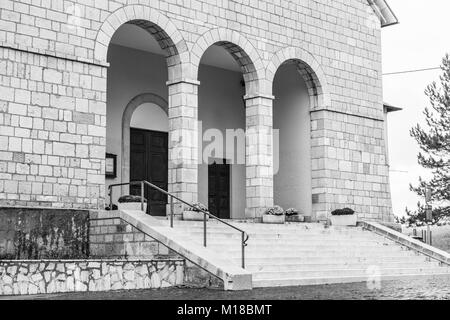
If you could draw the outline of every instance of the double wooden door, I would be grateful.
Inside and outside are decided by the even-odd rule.
[[[144,180],[148,181],[164,190],[168,190],[168,133],[164,132],[158,132],[132,128],[130,138],[130,177],[131,181],[139,181]],[[153,216],[165,216],[166,212],[167,196],[146,186],[144,195],[148,202],[147,209],[147,213]],[[134,195],[141,195],[141,190],[140,186],[131,186],[130,193]]]

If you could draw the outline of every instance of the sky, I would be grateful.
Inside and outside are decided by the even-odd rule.
[[[439,80],[440,70],[412,73],[398,75],[387,75],[383,77],[384,101],[402,108],[402,111],[389,114],[388,123],[389,145],[389,154],[391,169],[390,175],[393,206],[395,215],[405,215],[405,208],[414,209],[420,198],[408,189],[410,183],[417,184],[419,176],[425,177],[429,176],[429,172],[420,167],[417,162],[418,146],[416,142],[410,135],[409,130],[418,123],[423,124],[425,118],[423,114],[424,108],[429,105],[429,101],[424,92],[428,84]],[[400,71],[435,67],[439,67],[445,54],[450,52],[450,21],[448,13],[450,12],[450,0],[388,0],[389,4],[399,19],[400,24],[384,28],[382,32],[383,60],[383,73],[388,73]]]

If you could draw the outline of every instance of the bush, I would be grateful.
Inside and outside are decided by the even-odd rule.
[[[288,216],[295,216],[299,215],[299,211],[298,210],[294,208],[289,208],[291,209],[286,210],[285,215]]]
[[[355,211],[349,208],[343,208],[345,209],[340,209],[334,210],[331,214],[334,216],[340,216],[351,215],[355,214]]]
[[[189,207],[185,210],[187,211],[202,212],[204,211],[209,212],[207,206],[201,203],[196,203],[192,206],[194,207]]]
[[[272,215],[279,216],[284,215],[284,209],[282,207],[278,206],[273,206],[275,207],[269,208],[267,209],[265,213],[267,215]]]
[[[141,203],[141,196],[130,195],[126,195],[119,198],[118,202],[121,203]],[[147,203],[147,201],[144,197],[144,202]]]

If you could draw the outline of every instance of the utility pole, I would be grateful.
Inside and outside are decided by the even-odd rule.
[[[431,204],[430,204],[432,196],[432,190],[429,188],[427,188],[425,193],[426,209],[426,217],[427,227],[426,242],[428,245],[432,245],[432,243],[430,225],[432,221],[432,213],[433,209]]]

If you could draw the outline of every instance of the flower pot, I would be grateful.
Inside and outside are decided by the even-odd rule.
[[[357,224],[357,215],[355,214],[351,215],[342,215],[340,216],[332,215],[330,218],[332,226],[356,226]]]
[[[204,219],[204,215],[206,215],[202,212],[192,211],[183,211],[183,220],[188,221],[203,221]],[[206,219],[209,220],[209,216],[207,214]]]
[[[286,216],[286,222],[290,222],[299,223],[305,222],[305,217],[301,215],[296,215],[292,216]]]
[[[268,224],[283,224],[286,222],[286,218],[285,215],[278,215],[280,216],[274,215],[263,215],[262,218],[262,222]]]
[[[119,203],[118,205],[118,209],[121,210],[128,210],[137,211],[141,211],[141,202],[128,202],[126,203]],[[144,203],[144,212],[147,212],[147,203]]]

